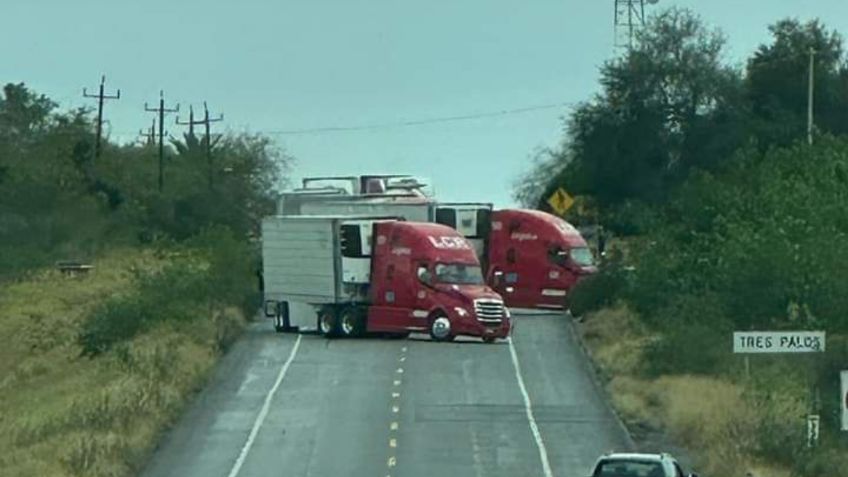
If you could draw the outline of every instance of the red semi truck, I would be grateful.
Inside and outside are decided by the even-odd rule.
[[[487,282],[502,295],[509,306],[533,308],[561,308],[567,304],[567,293],[581,277],[596,272],[592,254],[580,233],[565,220],[544,212],[524,209],[496,210],[492,215],[491,230],[488,241],[488,261]]]
[[[282,194],[278,212],[283,215],[324,214],[354,215],[369,214],[394,216],[416,221],[436,222],[456,229],[472,244],[484,268],[487,283],[501,294],[507,306],[526,308],[566,308],[568,292],[581,277],[596,271],[589,247],[578,231],[564,220],[543,212],[525,209],[493,210],[491,204],[471,203],[440,203],[423,193],[422,185],[409,176],[365,176],[305,178],[302,188]]]
[[[480,264],[469,242],[456,231],[443,225],[382,218],[325,216],[279,216],[266,218],[262,225],[263,265],[266,315],[275,318],[278,331],[310,328],[312,324],[325,336],[357,337],[369,331],[405,335],[411,332],[428,332],[434,340],[447,341],[461,335],[479,337],[488,343],[507,336],[510,328],[509,312],[499,295],[485,284]]]

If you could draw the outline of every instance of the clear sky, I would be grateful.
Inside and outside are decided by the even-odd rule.
[[[199,0],[3,0],[0,35],[0,82],[24,82],[69,108],[94,103],[81,97],[81,87],[96,88],[101,73],[107,74],[107,90],[122,89],[121,100],[108,102],[105,115],[113,138],[128,140],[151,121],[142,104],[157,101],[159,89],[164,89],[167,102],[199,106],[206,99],[213,113],[224,112],[226,129],[269,132],[301,129],[366,125],[498,111],[556,103],[571,103],[587,99],[597,90],[598,67],[613,54],[613,0],[251,0],[229,1]],[[558,144],[563,134],[564,107],[475,120],[346,132],[273,135],[297,161],[293,177],[319,174],[410,173],[429,177],[443,200],[493,201],[497,206],[511,206],[511,183],[528,167],[533,150]],[[739,62],[767,37],[767,25],[783,17],[821,18],[830,26],[848,35],[848,0],[661,0],[653,9],[674,5],[691,8],[729,37],[728,61]],[[181,128],[169,122],[166,129],[178,134]]]

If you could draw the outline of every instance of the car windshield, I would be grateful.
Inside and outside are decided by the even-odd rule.
[[[594,473],[592,477],[665,477],[665,473],[661,464],[657,462],[639,461],[621,461],[617,460],[604,462],[600,464]]]
[[[594,262],[594,259],[592,254],[588,247],[578,247],[570,249],[569,256],[573,262],[580,266],[592,266]]]
[[[440,263],[435,266],[436,279],[439,283],[452,284],[461,284],[480,285],[484,283],[482,274],[481,267],[477,265],[457,264],[448,264]]]

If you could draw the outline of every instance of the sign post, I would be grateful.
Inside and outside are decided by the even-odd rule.
[[[841,372],[841,383],[840,406],[842,418],[842,425],[841,427],[842,431],[848,431],[848,370]]]
[[[825,351],[826,335],[825,331],[801,331],[779,332],[767,331],[763,332],[754,331],[750,332],[733,332],[733,353],[745,355],[745,368],[746,378],[750,378],[750,364],[749,360],[751,354],[786,354],[821,353]],[[817,445],[820,432],[820,417],[818,413],[818,400],[811,396],[811,411],[807,418],[807,446],[811,448]],[[848,392],[846,388],[848,379],[848,372],[843,372],[842,380],[843,420],[843,430],[848,430]],[[816,395],[817,391],[810,394]]]

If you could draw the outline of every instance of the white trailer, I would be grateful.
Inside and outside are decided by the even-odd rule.
[[[262,249],[265,313],[268,317],[274,317],[276,331],[286,331],[292,329],[308,330],[317,326],[315,308],[328,304],[364,302],[367,297],[367,285],[370,279],[371,236],[374,222],[395,220],[385,217],[290,216],[275,216],[264,219],[262,223]]]

